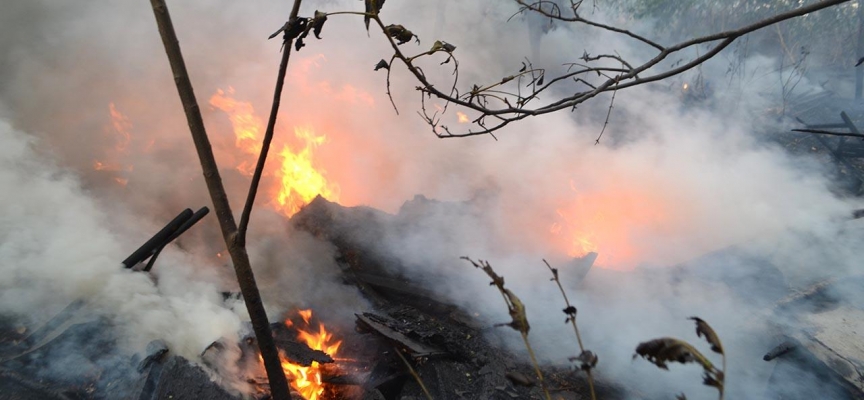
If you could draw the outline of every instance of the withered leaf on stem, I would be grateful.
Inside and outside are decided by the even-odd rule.
[[[373,14],[377,15],[380,11],[384,4],[385,0],[365,0],[365,12],[368,14]],[[371,19],[372,18],[368,15],[364,17],[365,26],[368,32]]]
[[[595,354],[588,350],[584,350],[580,355],[576,357],[572,357],[568,358],[569,361],[574,362],[578,361],[581,365],[580,366],[581,369],[586,371],[591,369],[595,367],[599,361],[599,357]]]
[[[386,33],[391,37],[397,40],[397,44],[400,45],[404,44],[410,41],[415,36],[412,32],[401,25],[396,24],[392,24],[385,27]]]
[[[698,337],[704,337],[707,342],[711,345],[711,350],[719,354],[723,354],[723,349],[719,337],[710,325],[706,322],[700,318],[695,316],[688,318],[696,322],[696,332]]]
[[[509,312],[511,316],[512,320],[509,326],[516,330],[527,335],[530,329],[524,304],[521,301],[513,292],[506,288],[502,290],[510,302]]]
[[[723,380],[724,376],[722,371],[715,371],[713,372],[705,371],[703,375],[703,384],[707,386],[711,386],[716,388],[722,391],[723,389]]]
[[[313,34],[317,39],[321,39],[320,35],[324,24],[327,20],[327,14],[316,10],[314,13],[314,17],[311,23],[313,30]]]
[[[633,357],[640,356],[660,368],[668,370],[667,362],[674,362],[685,363],[697,361],[697,356],[694,352],[699,353],[694,348],[685,342],[677,339],[668,338],[660,338],[641,343],[636,347],[636,353]]]
[[[375,66],[374,70],[377,71],[380,69],[388,69],[389,71],[389,66],[387,62],[383,59],[381,59]]]

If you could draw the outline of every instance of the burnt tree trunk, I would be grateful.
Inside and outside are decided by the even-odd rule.
[[[254,330],[270,383],[272,398],[278,400],[290,400],[290,393],[287,380],[283,372],[267,318],[245,246],[236,239],[238,231],[203,122],[200,111],[185,65],[177,38],[164,0],[150,0],[158,27],[171,67],[180,98],[181,99],[209,192],[222,232],[225,243],[231,256],[238,281]]]

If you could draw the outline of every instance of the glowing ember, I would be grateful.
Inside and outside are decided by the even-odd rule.
[[[577,194],[573,200],[556,210],[560,220],[552,225],[550,231],[555,241],[559,243],[570,257],[581,257],[590,252],[597,252],[598,256],[595,265],[617,269],[631,269],[639,260],[639,256],[646,253],[648,244],[640,238],[647,226],[662,226],[668,215],[667,209],[661,199],[649,193],[643,193],[628,189],[582,193],[571,183]]]
[[[461,123],[466,123],[470,122],[470,121],[467,115],[461,112],[457,111],[456,113],[458,118],[458,122]]]
[[[304,147],[295,153],[286,145],[279,154],[282,159],[281,167],[277,174],[281,181],[281,187],[276,197],[276,202],[280,211],[289,216],[294,214],[320,194],[324,197],[334,201],[338,201],[338,186],[329,183],[325,177],[323,170],[317,170],[313,165],[313,150],[326,141],[326,136],[316,136],[312,130],[307,128],[295,128],[295,136],[304,142]]]
[[[282,148],[277,155],[280,160],[278,166],[271,162],[263,175],[272,179],[269,189],[265,189],[271,197],[270,204],[277,210],[287,216],[292,216],[319,194],[333,201],[338,201],[340,187],[326,179],[326,174],[314,161],[314,153],[317,148],[326,142],[327,138],[323,135],[316,135],[312,128],[294,128],[296,141],[303,144],[295,148],[284,142],[278,143],[277,139],[284,137],[276,132],[272,148]],[[255,113],[251,103],[239,101],[233,98],[233,89],[229,87],[228,91],[219,90],[210,99],[210,105],[227,113],[235,134],[235,146],[244,153],[238,158],[236,169],[248,176],[253,174],[263,137],[264,125],[262,121]],[[267,188],[266,179],[263,184]]]
[[[293,388],[306,400],[319,400],[324,390],[321,377],[321,367],[319,363],[313,361],[311,366],[305,367],[290,363],[284,356],[280,354],[282,367]],[[319,323],[317,331],[311,326],[312,310],[301,310],[297,313],[302,317],[303,326],[290,320],[285,320],[286,326],[293,327],[298,331],[298,340],[307,344],[310,348],[322,351],[332,357],[335,356],[342,342],[334,339],[333,334],[327,330],[323,324]]]

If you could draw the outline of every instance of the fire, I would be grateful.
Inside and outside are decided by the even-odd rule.
[[[290,363],[284,356],[280,355],[282,367],[292,386],[305,400],[319,400],[324,390],[321,375],[321,365],[313,361],[311,366],[305,367]],[[333,333],[328,331],[323,324],[319,323],[316,331],[311,325],[312,310],[301,310],[297,313],[302,317],[303,327],[289,319],[285,321],[286,325],[298,330],[298,340],[307,344],[310,348],[322,351],[333,358],[342,344],[341,340],[335,340]]]
[[[227,93],[220,88],[209,100],[210,105],[228,114],[235,136],[235,146],[248,156],[235,168],[249,177],[253,174],[255,166],[255,158],[260,152],[263,138],[262,127],[264,126],[262,120],[257,116],[251,103],[239,101],[233,98],[234,89],[229,87]]]
[[[276,197],[276,201],[279,210],[288,216],[295,214],[319,194],[334,201],[338,200],[338,187],[328,182],[324,175],[325,171],[313,167],[313,151],[327,140],[324,135],[318,136],[309,128],[295,128],[295,136],[304,142],[304,147],[295,153],[290,147],[285,145],[279,155],[282,159],[281,167],[277,175],[280,176],[281,186]]]
[[[105,128],[106,134],[112,137],[115,142],[113,148],[107,150],[103,160],[93,160],[93,169],[97,171],[107,171],[117,174],[133,171],[133,165],[129,164],[124,164],[123,161],[128,158],[129,146],[131,139],[131,130],[133,126],[130,119],[118,110],[113,101],[108,107],[111,120],[111,124]],[[120,176],[116,176],[111,179],[122,186],[126,186],[128,182],[128,178]]]
[[[649,246],[644,239],[646,229],[663,225],[668,218],[669,212],[664,202],[658,196],[631,188],[596,191],[580,191],[571,181],[571,186],[577,194],[557,210],[558,220],[549,228],[554,241],[561,245],[569,257],[581,257],[591,252],[598,252],[597,266],[618,269],[630,269],[640,261],[640,256],[646,254]]]
[[[284,141],[284,135],[276,132],[271,148],[282,148],[277,154],[279,161],[278,167],[268,162],[268,169],[264,171],[262,182],[269,178],[271,182],[269,189],[265,189],[270,195],[270,205],[286,216],[292,216],[319,194],[333,201],[338,201],[340,187],[327,179],[326,172],[315,163],[314,156],[316,149],[328,141],[324,134],[318,135],[311,127],[299,127],[294,129],[294,136],[299,146],[292,146]],[[253,174],[262,143],[265,126],[250,103],[239,101],[233,98],[234,90],[230,86],[227,92],[220,89],[210,98],[210,105],[228,114],[235,136],[235,147],[241,150],[243,154],[237,160],[236,169],[249,176]]]

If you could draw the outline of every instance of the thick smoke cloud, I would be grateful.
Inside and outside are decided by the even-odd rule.
[[[777,105],[777,77],[772,56],[755,55],[747,60],[747,80],[726,91],[723,78],[713,82],[712,100],[693,106],[679,89],[693,74],[617,94],[610,122],[601,145],[593,145],[608,112],[609,96],[567,112],[527,120],[491,139],[438,140],[414,113],[420,107],[411,76],[395,66],[391,85],[399,116],[388,102],[383,71],[372,71],[376,62],[390,54],[386,43],[373,28],[369,39],[359,18],[331,16],[320,41],[312,39],[292,57],[277,135],[288,143],[294,126],[310,126],[329,137],[315,155],[328,177],[339,184],[342,205],[368,205],[394,213],[417,193],[444,201],[488,197],[477,216],[441,211],[418,221],[417,231],[385,241],[410,273],[425,276],[456,303],[478,311],[489,323],[506,320],[506,309],[480,273],[455,258],[464,255],[489,259],[527,304],[538,348],[545,362],[562,363],[559,344],[574,342],[561,322],[561,302],[539,259],[555,261],[566,278],[567,241],[548,233],[555,223],[574,230],[600,213],[620,231],[614,246],[599,243],[599,262],[625,271],[594,269],[581,285],[569,282],[588,347],[600,354],[600,376],[658,396],[685,390],[690,397],[712,395],[699,384],[698,370],[678,368],[668,375],[630,357],[637,342],[660,336],[694,337],[686,317],[699,314],[717,329],[730,352],[730,397],[761,393],[772,366],[758,359],[773,343],[764,320],[777,296],[827,277],[858,273],[857,230],[843,222],[857,202],[832,195],[824,167],[811,159],[792,157],[757,133],[784,129],[769,111]],[[6,5],[0,20],[0,114],[11,125],[0,128],[3,139],[2,305],[6,310],[43,319],[35,310],[56,309],[75,297],[86,296],[129,325],[128,339],[139,347],[171,330],[171,349],[194,358],[213,340],[238,334],[243,316],[223,309],[219,291],[234,289],[230,267],[215,264],[211,255],[224,249],[213,219],[183,245],[190,251],[163,254],[156,286],[144,276],[119,270],[116,263],[180,209],[209,203],[148,3],[81,1],[67,5],[45,0]],[[261,116],[268,108],[279,59],[279,42],[263,40],[284,23],[290,5],[274,1],[259,3],[184,1],[169,6],[231,199],[237,208],[245,195],[246,179],[231,166],[234,138],[226,114],[205,105],[215,91],[233,86],[237,100],[250,101]],[[641,60],[649,55],[635,43],[610,35],[519,16],[507,22],[517,7],[494,1],[391,2],[381,12],[387,22],[401,23],[422,37],[422,44],[407,52],[421,52],[439,38],[456,45],[464,85],[493,81],[518,69],[525,57],[551,72],[589,52],[614,51]],[[358,296],[340,285],[333,247],[286,227],[284,218],[269,210],[264,197],[252,222],[251,255],[273,318],[291,307],[320,307],[335,318],[349,319]],[[758,267],[751,259],[766,260],[784,274],[747,298],[721,280],[748,274]],[[707,276],[680,276],[674,266],[729,247],[742,254],[712,264]],[[110,113],[112,105],[131,122],[128,147],[119,151]],[[301,11],[359,9],[361,2],[344,0],[306,3]],[[651,23],[602,14],[602,7],[592,17],[651,33]],[[424,71],[438,82],[449,82],[451,66],[423,63]],[[94,159],[120,163],[119,173],[93,170]],[[725,76],[722,61],[703,66],[703,76]],[[518,352],[518,344],[504,331],[490,335]],[[568,226],[556,210],[571,211]],[[820,88],[804,80],[799,90]],[[115,178],[129,179],[127,186],[116,185]]]

